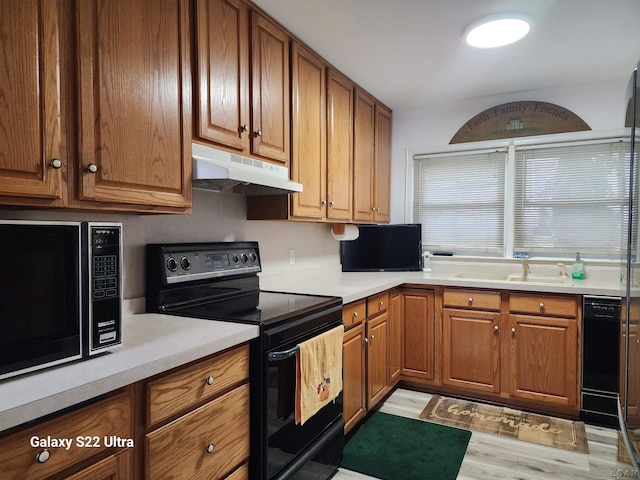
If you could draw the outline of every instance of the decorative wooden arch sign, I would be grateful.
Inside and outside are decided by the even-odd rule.
[[[587,123],[570,110],[551,103],[535,101],[519,101],[499,105],[488,109],[475,116],[465,123],[451,139],[450,144],[538,135],[591,130]]]

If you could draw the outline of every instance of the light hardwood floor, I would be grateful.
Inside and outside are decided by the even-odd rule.
[[[479,432],[472,432],[472,436],[459,472],[458,480],[565,480],[598,480],[618,478],[640,478],[631,465],[616,461],[617,447],[617,434],[616,430],[586,425],[590,454],[585,454],[572,452]],[[429,394],[402,389],[396,389],[386,400],[380,408],[382,412],[413,418],[417,418],[431,397]],[[333,478],[337,480],[362,480],[376,478],[341,469]]]

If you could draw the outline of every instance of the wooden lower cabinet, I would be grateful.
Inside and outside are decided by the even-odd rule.
[[[131,392],[127,389],[110,397],[18,431],[0,439],[0,479],[5,480],[39,480],[55,476],[60,477],[65,472],[64,478],[83,479],[122,479],[129,478],[130,463],[128,454],[120,457],[119,453],[128,451],[121,448],[107,446],[112,438],[133,439],[132,399]],[[68,439],[71,443],[68,448],[61,446],[45,446],[31,447],[32,437],[62,439]]]
[[[443,323],[443,384],[473,390],[496,393],[500,391],[500,367],[499,328],[500,314],[493,312],[443,308]]]
[[[367,320],[366,326],[367,362],[367,405],[368,409],[372,408],[385,396],[388,391],[388,381],[387,377],[388,359],[388,314],[386,311],[372,318]]]
[[[163,375],[146,382],[147,431],[144,437],[144,462],[145,478],[149,480],[209,478],[224,478],[249,460],[250,399],[249,394],[249,347],[245,344],[212,356]]]
[[[356,424],[363,418],[366,412],[365,383],[366,376],[365,367],[366,362],[365,353],[365,341],[364,323],[360,324],[346,331],[344,335],[343,350],[343,413],[345,424],[345,432],[349,431]]]
[[[403,336],[403,354],[401,374],[403,378],[427,380],[433,381],[436,377],[435,324],[435,294],[433,289],[402,289]]]
[[[567,319],[518,315],[510,315],[510,323],[508,357],[510,393],[514,397],[563,406],[578,407],[578,343],[577,323],[575,319]]]
[[[388,378],[389,388],[393,388],[399,381],[402,369],[402,346],[404,338],[403,329],[404,308],[402,292],[398,289],[390,292],[388,323]]]

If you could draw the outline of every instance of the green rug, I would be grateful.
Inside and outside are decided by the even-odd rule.
[[[355,471],[384,480],[456,480],[471,435],[469,431],[437,424],[374,411],[367,416],[353,431],[348,434],[341,466],[346,469]]]

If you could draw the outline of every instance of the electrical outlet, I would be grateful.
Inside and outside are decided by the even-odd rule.
[[[289,255],[290,265],[294,265],[295,263],[295,251],[294,249],[290,249],[289,251]]]

